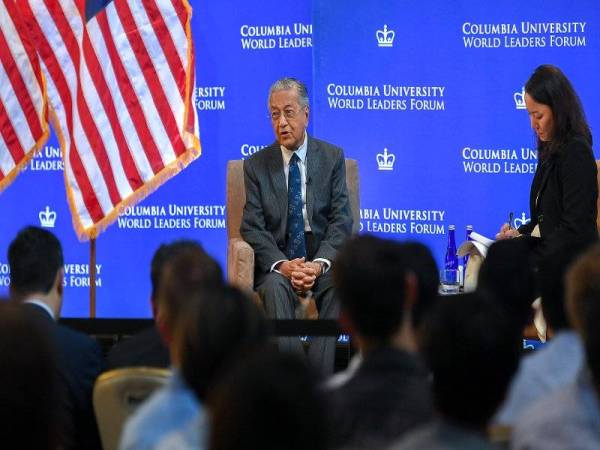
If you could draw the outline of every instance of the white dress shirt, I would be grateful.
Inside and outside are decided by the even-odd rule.
[[[282,145],[280,145],[283,161],[284,171],[286,182],[286,188],[288,184],[290,160],[295,152],[300,160],[298,164],[301,177],[302,201],[302,211],[304,222],[304,231],[307,233],[312,231],[308,218],[306,206],[307,175],[306,168],[307,142],[307,135],[305,131],[303,143],[297,150],[293,151],[288,149]],[[316,258],[313,262],[322,262],[326,265],[323,268],[323,273],[327,272],[331,266],[331,262],[329,260],[322,258]],[[279,264],[286,260],[278,260],[271,267],[271,271],[280,272],[274,268]]]
[[[302,202],[302,211],[304,222],[304,232],[311,232],[311,228],[308,219],[306,205],[306,183],[307,179],[306,168],[307,140],[307,136],[305,132],[304,136],[304,140],[301,146],[295,151],[290,150],[281,145],[280,148],[281,148],[284,165],[284,170],[286,182],[286,188],[288,185],[290,160],[295,152],[300,160],[298,164],[300,172],[301,178]]]

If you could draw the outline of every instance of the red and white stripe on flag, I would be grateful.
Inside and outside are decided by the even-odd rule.
[[[200,155],[196,109],[193,103],[195,80],[193,44],[190,25],[191,7],[186,0],[125,0],[103,1],[91,18],[86,16],[86,0],[29,0],[22,2],[23,15],[33,34],[46,78],[52,123],[59,138],[64,160],[68,199],[77,233],[81,239],[94,237],[116,219],[125,207],[138,202]]]
[[[0,0],[0,192],[6,187],[46,141],[49,135],[46,114],[46,97],[44,84],[38,59],[20,14],[14,0]]]

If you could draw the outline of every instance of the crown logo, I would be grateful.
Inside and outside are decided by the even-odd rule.
[[[518,218],[518,217],[513,220],[515,229],[516,228],[518,228],[523,225],[530,222],[530,219],[526,217],[526,213],[524,212],[522,212],[521,218]]]
[[[524,99],[525,91],[524,87],[523,87],[521,92],[515,92],[513,96],[515,104],[516,109],[518,110],[522,110],[526,109],[526,105]]]
[[[392,153],[388,153],[387,148],[384,148],[384,153],[378,153],[376,156],[378,166],[378,170],[389,171],[393,170],[395,159],[395,155]]]
[[[43,227],[50,228],[54,228],[57,216],[56,212],[50,210],[49,206],[46,206],[46,209],[41,211],[40,212],[38,216],[40,221],[40,225]]]
[[[384,30],[377,30],[376,35],[379,47],[392,47],[395,36],[395,32],[392,30],[388,30],[387,25],[384,25]]]

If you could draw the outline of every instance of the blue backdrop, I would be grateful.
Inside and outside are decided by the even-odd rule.
[[[225,204],[225,169],[227,160],[244,158],[274,141],[266,107],[268,86],[278,77],[294,76],[307,81],[312,101],[310,133],[344,147],[347,157],[358,159],[361,179],[361,230],[394,239],[416,239],[429,245],[440,263],[443,258],[448,224],[457,224],[459,242],[468,223],[485,235],[493,235],[511,211],[526,221],[529,188],[536,162],[535,141],[521,97],[523,84],[537,64],[550,63],[561,67],[572,81],[583,102],[593,132],[600,128],[600,91],[596,84],[600,70],[600,11],[595,0],[569,2],[549,0],[543,6],[515,1],[498,2],[425,0],[418,2],[333,0],[247,2],[236,0],[225,2],[192,1],[198,78],[196,104],[199,112],[202,156],[138,206],[125,210],[117,222],[97,239],[98,278],[97,317],[149,317],[149,267],[152,254],[160,243],[183,237],[197,239],[224,265],[226,259]],[[84,318],[89,312],[89,244],[77,242],[66,202],[61,156],[54,136],[40,154],[0,197],[0,295],[6,295],[10,277],[5,252],[16,232],[26,224],[45,225],[60,237],[65,249],[66,292],[63,316]]]

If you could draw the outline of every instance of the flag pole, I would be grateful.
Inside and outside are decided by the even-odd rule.
[[[96,316],[96,238],[92,238],[90,241],[90,318],[94,319]]]

